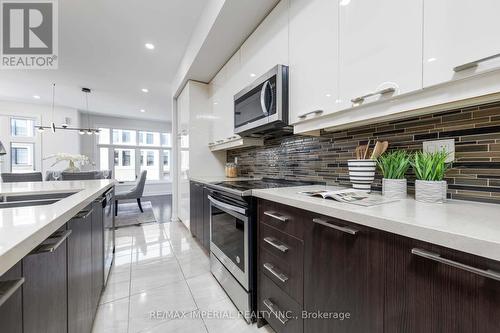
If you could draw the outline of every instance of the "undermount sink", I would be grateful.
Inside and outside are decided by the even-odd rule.
[[[73,194],[77,192],[69,192],[65,193],[38,194],[4,196],[0,198],[0,209],[4,208],[23,207],[35,206],[48,205],[52,204]]]

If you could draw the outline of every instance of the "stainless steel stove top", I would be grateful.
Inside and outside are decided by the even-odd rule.
[[[227,181],[215,183],[210,185],[210,187],[242,196],[247,196],[251,195],[251,191],[255,189],[265,189],[287,187],[302,186],[318,184],[321,184],[321,182],[304,181],[292,180],[269,178],[264,178],[256,180],[234,181]]]

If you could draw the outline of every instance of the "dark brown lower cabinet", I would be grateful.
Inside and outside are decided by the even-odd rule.
[[[67,232],[64,227],[34,250],[22,260],[23,274],[25,281],[23,285],[23,309],[24,333],[60,333],[67,332],[67,243],[72,235]]]
[[[304,310],[314,316],[304,320],[304,332],[309,333],[352,332],[383,332],[384,306],[384,260],[383,233],[339,220],[326,217],[317,217],[310,214],[309,221],[306,221],[305,237],[304,272]],[[316,318],[314,313],[326,315],[326,319]]]
[[[72,234],[68,241],[68,333],[87,333],[91,331],[94,313],[92,305],[92,210],[90,206],[68,222],[68,229],[72,230]]]
[[[22,302],[22,285],[0,306],[0,332],[19,333],[23,332]],[[22,275],[21,261],[0,277],[0,281],[12,281],[20,279]]]
[[[500,282],[471,272],[436,261],[436,255],[447,260],[451,260],[451,264],[460,264],[486,271],[490,269],[500,273],[500,264],[496,262],[427,243],[395,235],[391,235],[390,241],[386,242],[386,268],[385,332],[397,333],[402,332],[412,333],[423,332],[433,333],[444,332],[500,332]],[[430,254],[430,258],[419,256],[423,249],[425,256]]]
[[[191,182],[190,185],[190,228],[192,235],[202,242],[203,236],[203,219],[202,221],[203,213],[203,186],[199,183],[195,182]]]
[[[203,185],[203,184],[191,181],[190,184],[190,227],[191,233],[207,251],[209,251],[210,245],[210,211],[208,197],[209,192]]]
[[[92,224],[91,222],[92,230],[92,307],[94,311],[96,311],[99,303],[100,296],[104,286],[104,244],[103,207],[102,208],[105,198],[101,198],[93,203]]]
[[[210,202],[208,199],[209,191],[206,187],[203,190],[203,223],[203,244],[204,248],[208,251],[210,250]]]

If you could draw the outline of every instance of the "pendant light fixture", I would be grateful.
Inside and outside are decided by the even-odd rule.
[[[62,130],[77,131],[81,135],[87,134],[90,135],[94,134],[96,135],[100,134],[98,129],[94,129],[90,127],[90,118],[88,106],[88,96],[91,92],[91,89],[87,88],[80,89],[85,93],[86,104],[87,122],[87,128],[73,128],[69,126],[70,119],[66,118],[64,123],[60,126],[56,126],[54,121],[55,117],[55,90],[57,84],[53,83],[52,88],[53,88],[52,101],[52,121],[50,126],[43,126],[41,123],[39,127],[38,125],[36,128],[38,132],[43,133],[46,129],[50,129],[54,134],[58,130]]]
[[[54,82],[53,84],[52,101],[52,121],[51,125],[52,133],[55,133],[56,131],[56,126],[54,121],[55,111],[55,88],[56,84]]]

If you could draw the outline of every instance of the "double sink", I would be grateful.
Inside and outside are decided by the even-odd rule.
[[[21,207],[36,206],[49,205],[55,203],[76,193],[76,191],[72,192],[59,193],[39,194],[17,195],[8,195],[0,197],[0,209],[5,208]]]

